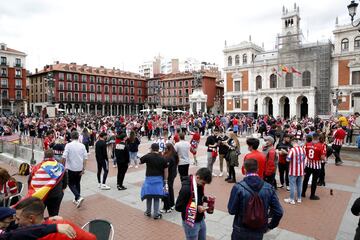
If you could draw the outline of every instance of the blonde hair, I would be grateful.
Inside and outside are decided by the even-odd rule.
[[[235,133],[231,132],[233,133],[230,133],[230,138],[234,140],[236,147],[240,147],[240,144],[238,139]]]

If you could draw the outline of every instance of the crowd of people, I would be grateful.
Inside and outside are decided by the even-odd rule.
[[[85,199],[81,194],[81,177],[85,172],[90,149],[94,149],[97,166],[97,181],[100,190],[112,189],[106,183],[110,165],[117,169],[117,189],[121,191],[127,189],[124,182],[128,168],[138,168],[142,164],[146,165],[145,180],[141,190],[141,199],[146,201],[145,216],[160,220],[163,213],[168,213],[175,209],[182,213],[184,231],[187,239],[206,239],[205,213],[213,214],[215,198],[204,194],[204,184],[211,184],[213,177],[224,177],[225,181],[234,185],[229,199],[228,208],[229,214],[235,215],[233,227],[233,239],[262,239],[264,233],[278,225],[282,216],[283,212],[276,193],[277,189],[283,188],[290,192],[284,202],[294,205],[301,203],[306,194],[309,178],[311,181],[310,200],[320,200],[316,192],[317,186],[325,186],[325,172],[327,160],[333,153],[337,167],[343,163],[340,155],[342,144],[353,145],[353,129],[358,127],[356,119],[360,115],[356,113],[347,117],[340,115],[326,120],[319,118],[290,119],[276,118],[270,116],[220,115],[203,114],[195,115],[183,114],[118,116],[71,115],[50,119],[44,119],[21,115],[0,120],[0,134],[4,135],[18,133],[22,143],[40,146],[44,151],[44,160],[32,168],[29,180],[29,191],[25,199],[34,197],[41,200],[41,208],[47,208],[49,217],[58,217],[64,189],[68,187],[74,195],[73,203],[79,209]],[[5,203],[10,195],[17,193],[14,179],[0,170],[0,187]],[[198,155],[201,138],[205,138],[207,164],[205,168],[199,168],[195,175],[189,174],[190,165],[199,165]],[[151,142],[150,153],[138,157],[140,144],[144,142]],[[241,153],[239,137],[246,137],[248,154]],[[182,186],[177,198],[174,192],[174,182],[178,174]],[[240,167],[244,179],[239,182],[235,167]],[[214,167],[215,161],[219,161],[219,172]],[[263,221],[252,221],[251,215]],[[2,228],[5,233],[10,231],[8,227]],[[160,210],[161,200],[164,206]],[[246,209],[252,209],[256,212],[250,212]],[[272,218],[269,224],[267,218]],[[74,228],[69,228],[74,234]],[[242,154],[244,161],[240,161]],[[360,144],[360,138],[356,143]]]

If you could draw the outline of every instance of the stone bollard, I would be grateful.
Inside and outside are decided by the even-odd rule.
[[[0,153],[3,153],[4,146],[4,142],[1,138],[0,143]]]
[[[18,144],[15,143],[14,146],[14,158],[16,158],[18,154],[18,148],[19,148]]]

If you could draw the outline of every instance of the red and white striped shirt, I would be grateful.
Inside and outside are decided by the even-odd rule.
[[[343,145],[344,141],[345,138],[347,133],[346,132],[346,131],[341,128],[339,128],[335,130],[333,134],[334,141],[333,144],[336,145],[340,146]]]
[[[318,142],[315,143],[311,142],[310,143],[306,143],[304,146],[304,151],[305,149],[307,159],[308,159],[306,166],[306,167],[314,169],[321,169],[322,156],[324,155],[324,146],[322,143]]]
[[[305,151],[302,147],[298,146],[291,148],[288,154],[287,159],[290,163],[289,166],[289,175],[292,176],[303,176],[304,174],[304,170],[307,159]]]

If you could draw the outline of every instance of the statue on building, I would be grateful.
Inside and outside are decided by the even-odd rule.
[[[195,72],[193,73],[194,79],[194,83],[195,89],[203,87],[202,86],[203,75],[202,72]]]

